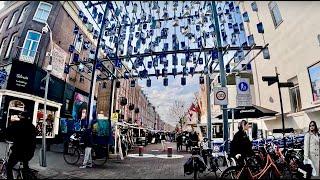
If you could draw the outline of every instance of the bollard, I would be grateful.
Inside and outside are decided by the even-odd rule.
[[[167,155],[168,157],[172,157],[172,147],[168,147],[167,150]]]
[[[143,146],[139,146],[139,156],[143,156]]]

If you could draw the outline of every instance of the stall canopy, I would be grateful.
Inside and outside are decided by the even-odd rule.
[[[241,107],[235,108],[234,111],[234,119],[239,119],[254,118],[258,118],[268,116],[275,116],[278,112],[264,108],[259,106],[253,105],[254,106]],[[232,119],[232,112],[230,109],[228,112],[228,119]],[[222,119],[222,113],[219,114],[219,115],[214,118]]]

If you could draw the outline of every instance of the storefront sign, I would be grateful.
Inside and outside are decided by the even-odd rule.
[[[111,119],[112,121],[117,122],[119,118],[119,114],[117,113],[112,113]]]
[[[67,52],[66,52],[59,46],[55,43],[53,43],[52,60],[52,65],[53,69],[52,70],[52,74],[59,78],[63,78],[65,64],[68,54]]]
[[[13,63],[9,77],[8,85],[7,89],[8,89],[21,92],[33,94],[33,89],[35,73],[35,66],[32,64],[25,63],[23,62],[15,61]]]

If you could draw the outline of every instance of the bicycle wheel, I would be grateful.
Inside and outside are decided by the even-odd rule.
[[[79,161],[80,157],[80,152],[78,148],[71,146],[70,148],[69,146],[67,152],[64,152],[63,157],[66,163],[72,165],[74,165]]]
[[[235,166],[230,166],[232,167],[229,167],[223,171],[220,177],[222,179],[238,179],[237,175],[239,171],[239,167]]]
[[[98,146],[93,148],[92,149],[92,161],[94,165],[99,166],[103,166],[107,161],[107,148],[102,146]]]

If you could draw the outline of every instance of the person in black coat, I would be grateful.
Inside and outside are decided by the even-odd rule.
[[[238,127],[239,131],[235,134],[232,141],[230,145],[230,154],[233,158],[234,157],[238,154],[241,154],[241,157],[245,157],[252,156],[254,153],[252,149],[252,144],[246,132],[246,131],[249,128],[248,123],[246,120],[242,120]]]
[[[7,169],[7,179],[13,179],[13,167],[19,162],[23,162],[23,165],[24,169],[29,169],[29,164],[28,166],[29,161],[33,158],[36,146],[36,129],[34,125],[33,125],[30,117],[27,112],[21,112],[18,114],[19,120],[15,121],[12,121],[6,130],[6,140],[13,142],[13,144],[11,148],[11,153],[8,160]]]

